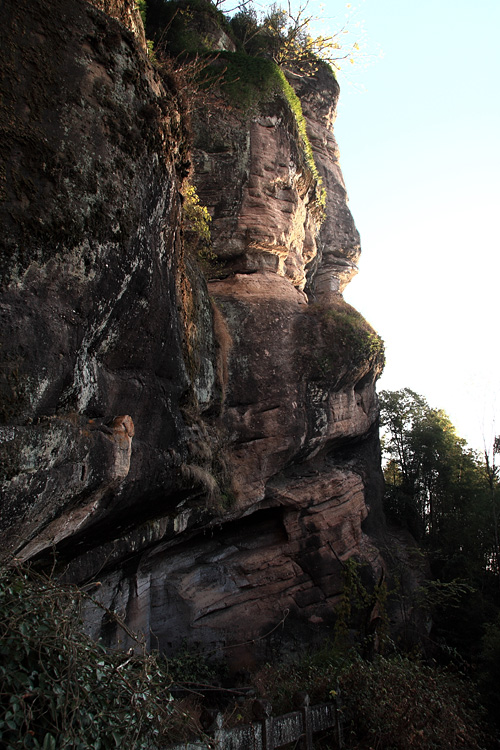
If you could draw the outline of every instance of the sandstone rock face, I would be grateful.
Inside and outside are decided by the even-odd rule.
[[[143,51],[147,50],[144,28],[136,0],[87,0],[92,5],[107,15],[121,22],[121,24],[131,31],[140,45]]]
[[[319,208],[317,204],[317,187],[308,169],[299,143],[294,119],[284,102],[279,100],[262,107],[263,112],[248,120],[216,108],[208,112],[209,132],[203,120],[197,122],[198,135],[194,152],[195,180],[201,197],[213,216],[214,251],[224,263],[225,271],[251,273],[259,271],[269,271],[289,279],[294,286],[303,289],[306,282],[306,267],[316,255],[316,236],[319,226]],[[221,184],[226,188],[221,196]]]
[[[343,300],[340,292],[355,271],[360,241],[349,211],[332,130],[338,85],[323,68],[310,80],[289,78],[302,101],[317,167],[326,188],[326,205],[286,97],[278,92],[250,112],[239,111],[214,93],[193,116],[192,174],[201,202],[212,214],[211,252],[201,256],[181,227],[181,185],[188,168],[182,102],[171,77],[160,78],[146,56],[134,4],[124,0],[86,2],[51,0],[52,13],[64,27],[54,27],[41,0],[8,0],[2,30],[2,111],[6,165],[0,172],[3,222],[0,371],[1,537],[3,553],[42,561],[55,553],[68,580],[99,583],[96,594],[106,609],[120,613],[129,628],[140,630],[153,646],[172,651],[185,640],[229,656],[234,666],[249,665],[279,645],[290,650],[331,631],[341,590],[343,562],[355,554],[378,576],[382,560],[367,533],[378,525],[381,485],[375,382],[382,365],[377,335]],[[123,644],[128,638],[103,609],[96,608],[86,613],[89,632]]]
[[[325,68],[320,67],[314,77],[305,81],[303,77],[289,73],[289,78],[300,99],[308,127],[308,132],[318,168],[326,190],[327,199],[326,210],[327,219],[322,225],[318,239],[318,255],[316,269],[312,282],[316,299],[320,299],[326,303],[342,291],[357,272],[357,263],[360,252],[360,238],[348,207],[346,190],[339,163],[339,153],[333,131],[339,88],[332,76]]]
[[[2,334],[0,382],[2,429],[2,544],[16,554],[60,514],[78,512],[82,527],[80,509],[98,501],[91,518],[135,504],[134,491],[119,483],[128,475],[129,488],[139,482],[143,499],[161,476],[167,493],[180,482],[169,447],[182,442],[185,427],[178,405],[188,386],[177,306],[178,288],[182,274],[175,247],[178,237],[179,200],[175,165],[182,164],[180,115],[174,99],[155,76],[133,35],[121,24],[86,3],[54,2],[51,15],[43,3],[6,3],[2,44],[2,118],[4,138],[1,330]],[[106,434],[106,425],[119,415],[130,415],[136,428],[132,466],[128,473],[130,444],[120,446],[117,433]],[[66,24],[63,31],[52,21],[56,17]]]

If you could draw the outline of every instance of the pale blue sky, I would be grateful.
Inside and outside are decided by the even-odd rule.
[[[345,292],[346,299],[363,313],[386,341],[387,367],[379,388],[411,388],[425,396],[432,406],[446,409],[458,431],[474,447],[481,448],[483,431],[489,438],[492,411],[499,400],[500,351],[497,325],[500,271],[500,102],[500,0],[362,0],[352,3],[365,29],[369,52],[384,54],[367,67],[338,76],[342,87],[336,130],[350,205],[362,239],[361,271]],[[344,14],[345,4],[327,3],[325,15]],[[500,434],[500,410],[495,430]]]

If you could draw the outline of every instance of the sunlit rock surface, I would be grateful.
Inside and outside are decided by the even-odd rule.
[[[95,595],[156,647],[175,650],[184,640],[198,642],[221,654],[228,645],[233,665],[251,664],[277,646],[289,649],[330,632],[342,586],[342,563],[355,554],[378,577],[382,562],[370,536],[380,525],[381,480],[375,384],[383,363],[374,332],[341,298],[342,289],[356,271],[360,241],[348,208],[332,129],[339,86],[324,68],[312,79],[290,79],[302,102],[318,169],[326,189],[325,206],[286,99],[279,94],[245,115],[214,94],[193,116],[193,142],[189,154],[183,101],[170,77],[162,78],[148,60],[135,4],[127,1],[8,0],[4,5],[1,33],[3,160],[1,171],[2,257],[0,379],[1,535],[3,555],[43,561],[55,555],[67,580],[99,583]],[[191,248],[181,225],[181,187],[192,159],[199,198],[212,214],[212,248],[203,258]],[[114,643],[128,638],[101,608],[86,612],[89,631]]]

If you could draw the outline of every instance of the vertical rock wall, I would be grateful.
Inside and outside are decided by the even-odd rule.
[[[45,3],[5,3],[2,33],[2,126],[4,130],[2,204],[2,327],[0,383],[2,428],[2,540],[14,554],[24,556],[23,547],[36,538],[35,549],[47,546],[74,532],[72,517],[94,524],[102,513],[124,515],[135,502],[133,486],[141,485],[141,497],[164,483],[167,493],[178,484],[169,448],[182,440],[184,425],[178,406],[190,384],[183,358],[183,334],[178,315],[178,288],[182,275],[179,233],[180,204],[176,166],[182,170],[183,134],[178,103],[154,73],[135,36],[124,26],[87,3],[54,1],[49,14]],[[135,425],[133,460],[129,475],[129,445],[122,446],[113,420],[120,415],[129,415]],[[128,489],[122,483],[128,473]]]
[[[360,241],[348,208],[332,129],[338,88],[333,76],[321,68],[312,80],[290,78],[303,104],[317,166],[327,191],[325,206],[286,97],[277,92],[250,112],[240,112],[214,93],[193,117],[193,182],[212,216],[212,246],[202,253],[180,226],[180,190],[188,159],[181,98],[172,75],[160,77],[148,61],[134,4],[52,0],[49,15],[45,3],[7,0],[2,31],[2,123],[6,146],[2,171],[2,337],[0,355],[1,540],[4,550],[25,560],[56,554],[68,579],[87,582],[98,579],[100,600],[162,649],[175,649],[183,640],[196,641],[221,654],[228,645],[234,664],[250,663],[278,643],[289,649],[329,633],[342,587],[342,562],[353,555],[367,562],[377,576],[381,559],[363,529],[366,519],[377,518],[381,486],[375,382],[382,366],[375,332],[342,300],[341,291],[356,269]],[[88,612],[88,629],[114,643],[123,636],[99,609]]]

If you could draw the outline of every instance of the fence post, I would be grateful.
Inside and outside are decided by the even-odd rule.
[[[223,715],[221,712],[217,712],[212,726],[212,730],[214,738],[215,748],[223,748],[225,744],[224,740],[226,736],[226,732],[223,727]]]
[[[262,722],[262,750],[274,750],[274,734],[273,729],[272,706],[270,702],[264,700],[258,699],[253,702],[252,708],[254,716]]]
[[[300,709],[302,715],[303,731],[303,736],[300,743],[300,748],[303,750],[313,750],[313,737],[311,721],[310,706],[310,698],[308,694],[304,692],[295,693],[294,700],[295,706]]]
[[[335,701],[335,728],[336,738],[338,750],[343,750],[344,746],[343,729],[342,720],[342,716],[341,707],[342,709],[340,689],[337,686],[337,695]]]

